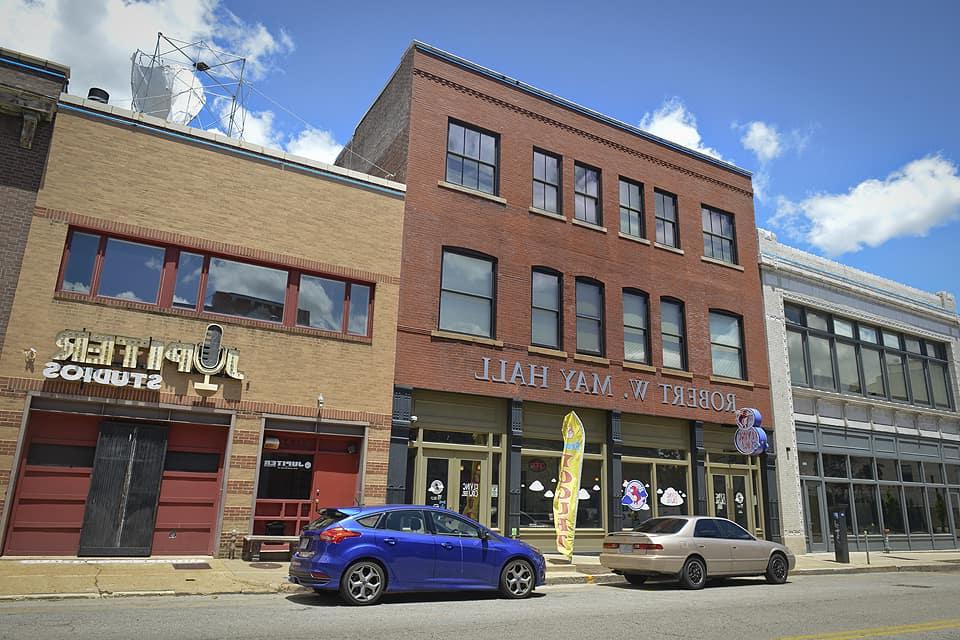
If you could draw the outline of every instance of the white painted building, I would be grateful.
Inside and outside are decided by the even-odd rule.
[[[944,292],[928,293],[780,244],[772,232],[760,230],[760,264],[765,306],[779,486],[784,542],[796,552],[832,550],[832,513],[845,512],[851,549],[880,549],[884,537],[892,549],[957,548],[960,535],[960,426],[958,374],[960,367],[960,327],[955,296]]]

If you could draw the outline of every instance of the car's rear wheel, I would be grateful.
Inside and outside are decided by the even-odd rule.
[[[521,559],[514,559],[507,563],[501,572],[500,585],[500,591],[506,598],[517,599],[528,598],[535,588],[535,576],[533,568],[528,561]]]
[[[626,573],[622,575],[627,581],[629,583],[636,586],[643,585],[647,580],[647,576],[635,574]]]
[[[680,581],[685,588],[693,590],[701,589],[705,586],[707,577],[706,567],[704,561],[698,557],[692,557],[687,559],[681,572]]]
[[[768,584],[784,584],[787,580],[789,567],[786,559],[781,553],[775,553],[770,558],[765,575],[766,580]]]
[[[386,583],[386,578],[383,568],[375,562],[369,561],[359,561],[349,566],[342,576],[340,587],[340,595],[346,603],[360,606],[376,604],[382,597]]]

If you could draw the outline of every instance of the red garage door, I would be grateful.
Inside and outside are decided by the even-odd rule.
[[[3,551],[4,555],[78,555],[98,437],[103,417],[36,411],[30,413],[25,451],[18,471],[12,509]],[[168,425],[168,442],[163,468],[152,543],[151,555],[211,555],[215,549],[214,536],[219,515],[225,449],[228,430],[222,427],[175,423]]]

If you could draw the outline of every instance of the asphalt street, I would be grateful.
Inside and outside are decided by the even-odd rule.
[[[795,577],[786,585],[772,587],[753,579],[729,580],[694,593],[663,583],[630,588],[626,583],[570,585],[541,588],[529,601],[506,601],[493,595],[429,594],[389,596],[380,606],[358,608],[343,606],[335,597],[297,594],[130,598],[0,603],[0,639],[90,638],[151,640],[155,638],[228,639],[262,638],[419,639],[468,640],[482,638],[519,638],[526,639],[695,638],[725,640],[788,638],[796,640],[850,640],[857,638],[897,638],[954,640],[960,636],[960,573],[886,573],[880,574]]]

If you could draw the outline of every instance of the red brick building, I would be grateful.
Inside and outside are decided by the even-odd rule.
[[[407,184],[388,501],[443,504],[506,532],[534,539],[552,537],[552,499],[560,456],[562,416],[574,408],[585,425],[586,443],[578,516],[578,549],[596,548],[602,534],[656,514],[687,513],[725,515],[765,537],[779,538],[773,455],[745,456],[734,448],[735,408],[752,407],[769,416],[770,398],[751,176],[740,168],[665,141],[633,127],[427,45],[415,42],[362,120],[337,164]],[[623,506],[623,488],[633,479],[647,496]]]

